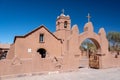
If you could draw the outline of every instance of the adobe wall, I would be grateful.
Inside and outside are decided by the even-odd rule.
[[[113,53],[109,52],[109,53],[102,57],[102,68],[109,68],[116,67],[120,67],[120,56],[119,54],[117,58],[115,58],[115,53]]]
[[[6,57],[6,59],[13,59],[15,56],[15,44],[11,44],[10,47],[10,49]]]
[[[0,61],[1,67],[0,67],[0,76],[4,76],[5,74],[6,76],[13,75],[14,74],[15,75],[16,74],[17,75],[17,74],[23,74],[23,73],[31,73],[31,60],[29,60],[27,59],[27,60],[20,60],[20,61],[14,59],[13,60],[7,60],[7,59],[6,60],[2,60]],[[14,60],[15,60],[15,61]]]
[[[69,55],[63,58],[64,57],[58,58],[51,57],[47,58],[40,58],[40,55],[38,54],[34,54],[33,53],[32,58],[24,58],[24,59],[22,58],[14,57],[14,59],[10,60],[7,59],[3,60],[0,61],[1,66],[0,69],[0,75],[1,77],[8,76],[17,75],[15,76],[21,75],[25,75],[40,74],[38,73],[42,74],[46,73],[48,74],[50,72],[58,71],[62,72],[65,71],[69,71],[77,69],[76,67],[76,63],[74,62],[78,61],[76,59]]]
[[[35,56],[34,54],[34,58],[29,58],[17,60],[16,59],[10,60],[4,60],[0,61],[1,66],[0,69],[0,76],[2,76],[7,75],[5,76],[14,75],[19,75],[26,74],[41,73],[45,73],[46,71],[49,72],[47,71],[52,71],[56,69],[53,67],[54,65],[51,60],[52,59],[42,59],[38,58],[41,56],[37,55]]]

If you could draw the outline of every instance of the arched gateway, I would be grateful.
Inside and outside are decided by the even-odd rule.
[[[65,32],[66,30],[65,35],[67,37],[63,37],[61,38],[65,41],[62,43],[66,44],[66,46],[65,44],[66,48],[63,48],[64,53],[62,54],[64,55],[66,54],[73,55],[73,59],[77,62],[75,63],[74,61],[74,66],[75,64],[77,68],[77,66],[80,67],[89,67],[87,66],[94,68],[102,68],[103,64],[102,65],[103,61],[102,63],[103,58],[102,57],[108,53],[108,41],[106,37],[106,31],[105,33],[104,28],[100,28],[99,32],[97,33],[94,32],[94,30],[92,22],[90,22],[90,19],[87,20],[89,21],[85,24],[84,29],[85,30],[81,33],[79,33],[79,30],[77,25],[74,25],[70,30],[69,32],[66,28]],[[84,40],[87,40],[85,39],[89,39],[96,45],[97,49],[97,52],[94,53],[94,56],[92,53],[86,61],[81,54],[82,54],[82,51],[80,50],[80,46]],[[60,33],[60,31],[62,32],[63,30],[59,30]],[[70,32],[71,34],[68,33]],[[89,18],[91,17],[87,17]]]
[[[101,62],[100,64],[101,60],[100,62],[101,59],[100,59],[102,55],[105,55],[108,51],[108,42],[106,38],[106,34],[103,28],[100,29],[98,34],[94,32],[94,30],[93,26],[91,22],[89,22],[85,24],[84,28],[84,32],[80,34],[79,35],[78,40],[78,44],[80,44],[81,46],[81,44],[84,40],[89,39],[94,43],[97,48],[97,52],[92,53],[90,52],[86,52],[89,53],[88,59],[86,58],[82,60],[83,59],[81,58],[84,56],[81,56],[80,62],[81,60],[83,61],[81,63],[82,66],[79,67],[90,66],[88,67],[95,68],[100,68],[101,66]],[[82,53],[80,50],[80,55]],[[85,65],[83,66],[82,63],[83,64]]]
[[[80,64],[81,62],[80,67],[86,67],[95,68],[99,68],[100,64],[99,66],[99,55],[98,54],[100,53],[101,49],[100,45],[96,39],[92,38],[87,38],[81,43],[83,44],[80,44],[81,55]],[[85,65],[82,65],[83,64]]]

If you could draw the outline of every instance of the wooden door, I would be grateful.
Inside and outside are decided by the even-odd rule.
[[[99,56],[95,54],[90,54],[89,57],[89,67],[92,68],[99,69]]]

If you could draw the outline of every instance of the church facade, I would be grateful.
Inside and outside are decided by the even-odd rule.
[[[71,27],[71,21],[70,16],[67,15],[67,17],[63,12],[61,15],[57,17],[56,24],[56,31],[53,33],[48,30],[44,25],[42,25],[39,27],[23,36],[15,36],[13,44],[11,44],[10,49],[7,55],[6,59],[0,61],[0,66],[1,64],[0,71],[0,75],[3,76],[1,75],[20,74],[27,74],[46,73],[56,71],[62,72],[63,71],[69,71],[78,69],[82,67],[104,68],[115,67],[119,67],[120,65],[120,58],[114,58],[114,56],[112,56],[108,50],[108,41],[106,37],[106,33],[104,29],[105,28],[100,28],[98,34],[94,32],[93,23],[88,20],[84,27],[84,31],[83,33],[79,33],[79,30],[77,25],[75,25]],[[87,59],[82,55],[82,51],[80,50],[80,46],[85,39],[89,39],[93,41],[97,47],[98,50],[96,54]]]

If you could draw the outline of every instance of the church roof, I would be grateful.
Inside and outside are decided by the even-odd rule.
[[[43,28],[47,31],[54,37],[58,40],[62,41],[62,40],[58,38],[52,33],[44,26],[43,25],[39,27],[30,32],[23,36],[15,36],[14,41],[15,44],[16,38],[24,38],[28,36],[38,30],[42,28]]]

